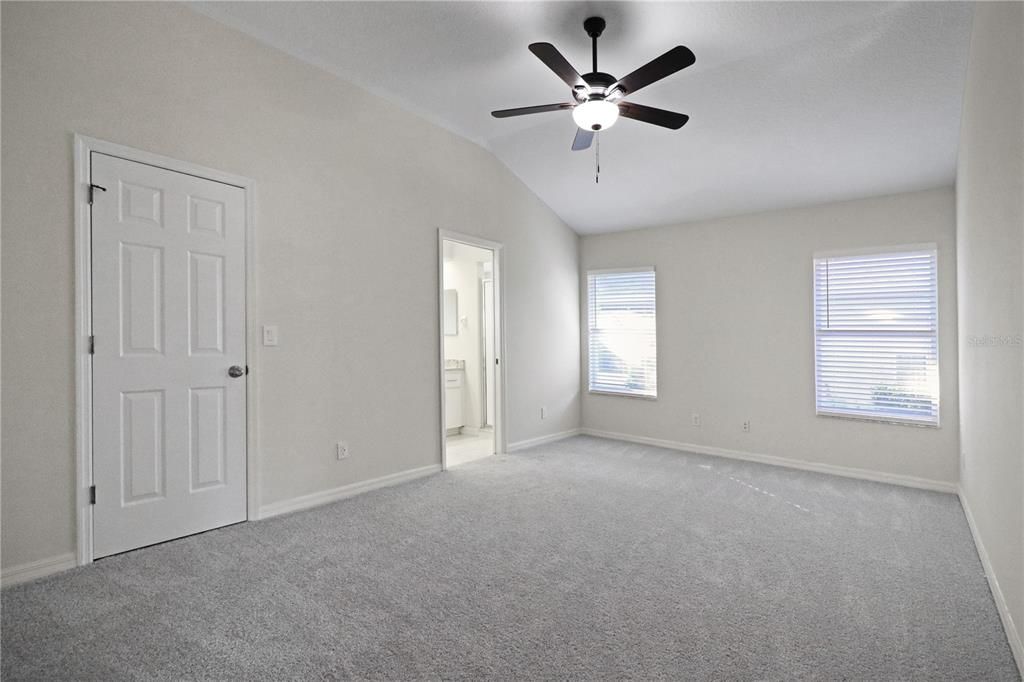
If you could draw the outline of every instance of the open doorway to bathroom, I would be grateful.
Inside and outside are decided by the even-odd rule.
[[[441,283],[440,297],[442,404],[442,459],[445,469],[492,455],[502,450],[502,391],[500,289],[500,244],[441,231],[439,239]]]

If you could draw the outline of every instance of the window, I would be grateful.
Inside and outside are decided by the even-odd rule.
[[[819,257],[814,260],[814,291],[816,408],[818,414],[856,417],[903,423],[938,425],[939,417],[937,259],[935,247],[893,252]]]
[[[657,396],[655,273],[652,267],[623,270],[595,271],[588,273],[588,306],[589,390],[593,392],[653,398]]]

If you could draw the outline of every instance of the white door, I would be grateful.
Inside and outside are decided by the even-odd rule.
[[[91,182],[107,190],[95,190],[92,210],[93,382],[94,557],[100,557],[245,520],[246,516],[245,403],[245,193],[241,188],[95,152],[91,153]]]

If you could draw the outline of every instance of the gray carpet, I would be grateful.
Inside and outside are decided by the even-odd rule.
[[[953,496],[582,437],[507,456],[494,457],[408,484],[277,519],[244,524],[99,561],[94,565],[2,592],[2,671],[4,680],[237,679],[631,679],[1014,680],[1019,679],[960,506]]]

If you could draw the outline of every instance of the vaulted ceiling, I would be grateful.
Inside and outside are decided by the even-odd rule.
[[[196,10],[357,84],[488,148],[578,233],[606,232],[927,188],[953,183],[971,16],[971,6],[961,3],[772,2],[664,3],[624,2],[282,2],[274,3],[200,3]],[[575,126],[568,111],[497,120],[488,113],[494,109],[569,101],[569,89],[526,48],[530,42],[552,42],[582,73],[589,70],[590,44],[581,22],[592,14],[604,17],[609,25],[599,43],[599,69],[619,77],[680,43],[694,50],[697,64],[641,91],[631,101],[686,113],[692,118],[682,130],[672,131],[624,119],[600,136],[601,183],[594,183],[595,150],[570,152]]]

